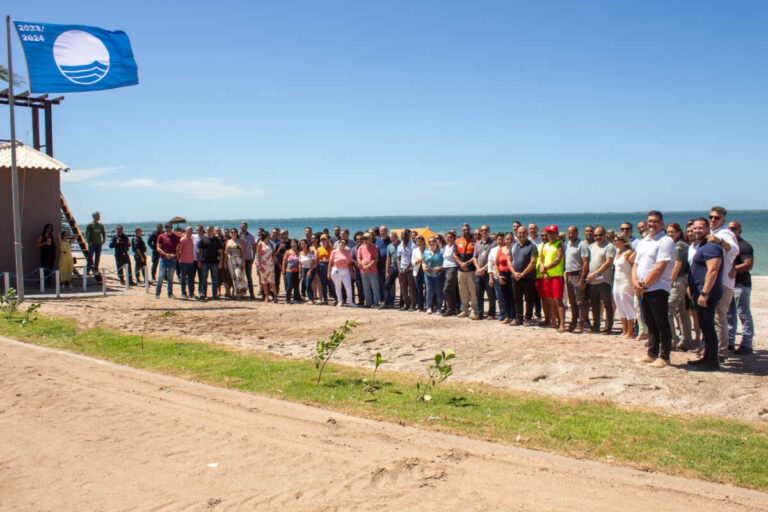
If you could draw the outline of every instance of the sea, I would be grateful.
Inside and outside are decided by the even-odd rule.
[[[187,225],[203,224],[224,227],[238,227],[241,221],[247,221],[250,232],[255,232],[259,227],[270,230],[274,227],[288,230],[292,238],[302,238],[305,226],[309,226],[316,232],[328,227],[331,232],[336,225],[349,229],[351,233],[375,226],[385,225],[391,228],[429,228],[435,232],[444,232],[450,229],[460,230],[462,224],[467,222],[474,228],[487,223],[493,232],[511,230],[512,223],[517,220],[524,224],[537,223],[540,229],[555,223],[562,232],[572,225],[577,226],[581,232],[586,225],[600,225],[618,232],[621,222],[630,222],[635,226],[637,222],[644,219],[646,212],[611,212],[607,213],[566,213],[487,215],[390,216],[346,217],[214,219],[187,218]],[[755,253],[753,275],[768,275],[768,210],[728,211],[728,220],[738,220],[742,225],[742,237],[753,246]],[[119,223],[131,234],[135,227],[141,227],[147,237],[157,225],[168,221],[158,220],[151,222],[136,222],[104,223],[108,232],[112,232]],[[687,220],[707,215],[708,211],[680,211],[676,212],[664,212],[664,222],[677,222],[684,228]]]

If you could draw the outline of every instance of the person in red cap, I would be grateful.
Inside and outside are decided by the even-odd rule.
[[[543,303],[548,325],[559,329],[559,332],[565,332],[565,308],[563,303],[564,279],[564,248],[559,236],[559,230],[557,225],[550,225],[542,231],[547,238],[543,243],[540,251],[539,264],[539,271],[542,277],[541,290]]]

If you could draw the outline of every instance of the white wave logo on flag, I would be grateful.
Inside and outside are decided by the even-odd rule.
[[[68,30],[57,37],[53,47],[53,53],[54,59],[61,73],[69,80],[77,84],[86,85],[93,84],[103,79],[108,74],[110,63],[109,52],[101,40],[89,33],[79,30]]]

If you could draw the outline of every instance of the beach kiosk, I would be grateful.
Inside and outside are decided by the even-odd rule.
[[[21,219],[23,265],[25,274],[35,271],[40,267],[39,250],[35,244],[45,225],[50,222],[54,227],[54,237],[61,231],[62,218],[60,184],[60,173],[70,170],[65,164],[16,140],[16,151]],[[15,273],[12,201],[11,168],[11,143],[0,144],[0,274],[6,272]],[[27,283],[25,287],[37,286],[37,277],[32,277]],[[11,286],[15,288],[15,280],[11,279]],[[0,281],[0,289],[4,285]]]

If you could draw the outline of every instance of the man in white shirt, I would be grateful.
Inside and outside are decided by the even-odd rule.
[[[647,233],[637,245],[637,252],[632,271],[632,279],[635,293],[639,296],[648,331],[649,345],[647,355],[637,361],[649,363],[656,367],[663,367],[670,364],[671,341],[672,336],[668,315],[668,302],[671,285],[671,277],[675,255],[675,243],[666,233],[661,212],[653,210],[647,214]]]
[[[411,263],[412,255],[415,245],[411,239],[411,233],[409,229],[404,229],[402,235],[402,242],[397,248],[398,269],[399,275],[399,282],[403,301],[399,309],[406,310],[416,311],[417,305],[416,283],[413,274],[413,268]]]
[[[727,314],[734,295],[735,277],[731,277],[731,271],[735,260],[739,253],[739,247],[737,237],[728,229],[726,220],[727,210],[721,206],[712,206],[709,216],[710,233],[706,241],[717,243],[724,250],[722,279],[722,295],[715,312],[715,323],[719,344],[719,358],[721,362],[727,358],[728,352],[728,329]]]

